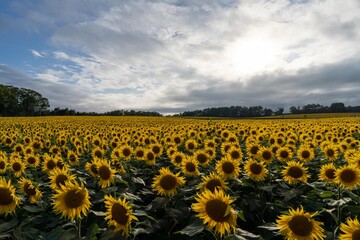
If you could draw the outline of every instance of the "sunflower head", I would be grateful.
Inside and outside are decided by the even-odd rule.
[[[360,223],[356,216],[354,219],[348,218],[347,217],[346,223],[341,223],[340,228],[340,229],[342,232],[339,236],[339,240],[351,240],[356,239],[354,240],[360,239]]]
[[[114,226],[116,232],[120,230],[121,234],[126,236],[128,235],[130,230],[131,230],[131,223],[134,219],[136,221],[138,220],[136,216],[132,215],[132,209],[128,202],[127,203],[126,198],[121,199],[121,198],[116,199],[111,196],[106,196],[104,197],[105,201],[105,205],[107,210],[105,220],[107,220],[109,226]]]
[[[295,210],[290,209],[288,214],[280,215],[276,222],[276,223],[279,228],[279,232],[283,235],[286,240],[299,239],[307,240],[306,239],[320,240],[325,239],[324,230],[321,226],[323,223],[313,220],[314,217],[317,213],[312,214],[304,212],[303,207],[301,207]]]
[[[25,171],[26,166],[25,162],[24,162],[20,159],[13,158],[10,162],[10,166],[16,177],[20,177]]]
[[[187,156],[182,162],[182,171],[185,175],[190,176],[198,176],[200,173],[198,169],[198,165],[199,165],[198,161],[192,156]]]
[[[333,163],[328,163],[330,164],[326,164],[322,166],[321,166],[319,174],[319,176],[318,176],[321,181],[329,183],[334,183],[336,178],[335,172],[336,174],[336,168]]]
[[[110,186],[114,181],[114,176],[116,172],[116,170],[112,169],[109,162],[107,160],[103,159],[96,162],[96,168],[97,166],[99,180],[98,184],[103,188]]]
[[[287,164],[287,165],[283,171],[282,169],[282,173],[284,180],[290,184],[295,184],[299,182],[306,182],[307,180],[310,176],[307,172],[307,168],[303,167],[303,164],[295,161],[289,161]]]
[[[53,195],[53,209],[56,214],[61,214],[65,218],[72,220],[76,219],[80,219],[84,216],[86,216],[91,205],[89,198],[88,191],[82,184],[80,185],[76,182],[67,182],[58,190],[56,190],[56,194]]]
[[[31,180],[24,178],[23,178],[19,181],[20,189],[29,199],[31,203],[35,203],[42,198],[42,194],[34,185]]]
[[[72,181],[75,180],[75,176],[70,174],[69,173],[66,169],[61,169],[57,168],[48,173],[50,174],[49,177],[52,189],[55,190],[61,189],[61,187],[67,183]]]
[[[246,173],[249,177],[250,178],[256,181],[260,181],[264,180],[268,173],[268,171],[265,166],[264,162],[258,162],[253,159],[248,159],[244,167],[244,169]]]
[[[195,198],[197,202],[192,204],[192,210],[198,214],[196,216],[203,220],[203,223],[207,225],[207,227],[214,230],[217,235],[218,233],[221,237],[227,234],[235,231],[236,225],[236,219],[237,215],[231,205],[234,200],[230,199],[230,196],[225,194],[222,190],[215,189],[215,191],[206,190],[200,193],[199,192]]]
[[[208,175],[209,176],[204,176],[202,177],[202,181],[199,185],[199,188],[203,190],[207,190],[206,189],[212,192],[213,192],[217,189],[228,189],[227,182],[220,176],[215,172],[213,172]]]
[[[226,156],[224,157],[222,157],[216,164],[216,170],[219,175],[225,178],[235,178],[239,176],[240,170],[239,161]]]
[[[344,166],[336,170],[335,176],[335,180],[341,187],[346,188],[350,190],[354,189],[360,186],[360,169],[355,165],[346,165],[348,166]]]
[[[315,156],[314,149],[306,145],[302,145],[297,151],[297,157],[300,161],[304,162],[308,162],[314,159]]]
[[[185,184],[185,180],[183,177],[179,176],[179,173],[175,174],[171,172],[169,168],[164,168],[164,167],[159,170],[159,174],[153,178],[153,182],[152,187],[154,189],[158,192],[158,194],[165,196],[169,196],[174,195],[179,187]]]
[[[184,153],[177,151],[175,151],[170,157],[171,161],[174,165],[179,167],[181,166],[183,161],[185,160],[186,156]]]
[[[0,158],[0,174],[2,174],[6,172],[8,163],[7,158],[1,157]]]
[[[271,149],[267,147],[261,147],[258,152],[257,157],[260,161],[263,161],[267,163],[271,163],[272,159],[273,161],[274,155],[275,154],[273,154]]]
[[[17,197],[15,193],[15,189],[11,183],[11,180],[6,181],[4,178],[0,178],[0,214],[3,215],[7,216],[9,214],[14,214],[15,212],[16,207],[19,205],[20,201],[18,197]]]
[[[196,159],[199,164],[203,166],[205,166],[209,163],[210,159],[210,157],[207,153],[206,151],[202,150],[199,150],[195,151],[194,155],[194,159]]]

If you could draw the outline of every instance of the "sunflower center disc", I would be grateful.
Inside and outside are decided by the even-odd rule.
[[[327,151],[327,155],[330,157],[334,156],[335,153],[333,149],[328,149]]]
[[[155,157],[153,153],[151,152],[150,151],[147,155],[147,159],[150,161],[154,160]]]
[[[126,148],[123,150],[123,155],[127,157],[128,156],[131,154],[130,150]]]
[[[196,170],[196,168],[194,164],[190,162],[186,164],[186,170],[189,172],[195,172]]]
[[[252,148],[251,146],[250,152],[254,155],[256,155],[259,149],[259,147],[257,146],[253,146]]]
[[[237,151],[232,151],[231,153],[231,157],[232,159],[236,159],[240,158],[240,153]]]
[[[297,235],[300,236],[309,236],[313,229],[313,225],[312,223],[307,217],[303,216],[294,216],[288,223],[288,225],[291,231]]]
[[[310,157],[310,152],[308,151],[303,151],[301,154],[302,157],[305,158],[305,159]]]
[[[136,156],[140,158],[144,156],[144,152],[140,150],[141,151],[137,151],[136,155],[138,155]]]
[[[55,165],[54,161],[51,160],[47,162],[47,168],[51,170],[55,168],[56,164]]]
[[[254,163],[250,165],[250,171],[254,174],[260,174],[262,170],[262,166],[258,164]]]
[[[335,170],[333,169],[330,169],[326,170],[325,174],[327,178],[331,179],[335,179]]]
[[[196,148],[195,147],[193,143],[189,143],[188,145],[188,149],[192,150],[192,149]]]
[[[177,183],[177,181],[175,177],[171,175],[166,175],[162,177],[160,181],[160,185],[163,189],[168,190],[174,189]]]
[[[160,152],[160,148],[158,146],[154,146],[152,149],[155,154],[161,153]]]
[[[107,166],[101,166],[98,171],[100,178],[104,180],[108,180],[110,178],[111,174],[111,172]]]
[[[67,176],[63,174],[59,174],[56,178],[55,183],[56,181],[56,185],[60,188],[61,188],[61,185],[65,185],[65,183],[68,179],[68,178]]]
[[[101,158],[103,154],[102,153],[101,151],[96,151],[94,154],[96,157]]]
[[[226,174],[230,174],[234,172],[235,168],[234,164],[230,162],[226,162],[222,164],[222,169]]]
[[[76,157],[74,155],[70,155],[69,159],[71,163],[72,162],[75,162],[76,161]]]
[[[347,169],[343,171],[342,172],[340,176],[341,180],[345,182],[346,183],[352,183],[356,178],[355,172],[353,170]]]
[[[17,172],[21,170],[21,164],[17,162],[13,163],[12,167],[15,172]]]
[[[294,167],[290,167],[288,171],[288,175],[294,178],[301,178],[299,177],[303,176],[302,168],[301,170],[299,167],[293,166]]]
[[[199,163],[203,163],[207,162],[207,158],[206,155],[202,154],[200,154],[197,156],[197,160]]]
[[[36,195],[36,189],[28,183],[25,183],[24,187],[24,191],[28,196],[32,196]]]
[[[5,162],[4,161],[0,161],[0,169],[5,169]]]
[[[360,230],[358,229],[359,230],[355,230],[352,234],[352,240],[359,240],[360,238]]]
[[[264,151],[262,154],[263,159],[268,160],[270,160],[272,156],[272,154],[268,151]]]
[[[217,179],[213,179],[211,180],[206,184],[206,188],[210,190],[212,192],[214,192],[216,187],[222,187],[221,182]]]
[[[205,208],[206,212],[211,219],[217,222],[224,222],[228,220],[230,216],[230,214],[225,215],[227,208],[228,208],[228,204],[218,199],[208,200],[205,206]]]
[[[95,164],[92,164],[91,166],[91,170],[94,174],[98,174],[99,173],[97,168]]]
[[[282,158],[287,158],[289,155],[287,151],[282,151],[281,150],[280,155]]]
[[[176,164],[177,163],[181,163],[182,161],[182,157],[180,156],[176,156],[175,159]]]
[[[115,203],[112,207],[111,211],[112,217],[112,219],[116,221],[118,224],[122,225],[126,225],[127,222],[129,217],[127,214],[127,209],[120,204],[119,203]]]
[[[13,202],[13,198],[9,189],[5,188],[0,188],[0,205],[8,205],[12,203]]]
[[[67,207],[70,208],[76,208],[80,207],[83,203],[84,198],[85,200],[85,195],[84,190],[69,190],[65,195],[65,196],[64,200]]]
[[[29,157],[27,160],[28,163],[30,164],[34,164],[36,161],[34,157]]]

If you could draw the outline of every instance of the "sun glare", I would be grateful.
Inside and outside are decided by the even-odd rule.
[[[265,39],[250,39],[244,40],[237,41],[229,46],[227,50],[227,57],[229,61],[229,65],[233,68],[236,74],[252,74],[252,73],[265,71],[271,69],[275,67],[277,60],[277,55],[279,54],[279,50],[277,46],[272,42]]]

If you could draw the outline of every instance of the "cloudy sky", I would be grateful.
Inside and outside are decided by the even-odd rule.
[[[0,83],[36,90],[49,99],[51,107],[66,107],[81,111],[103,112],[118,109],[129,109],[158,111],[165,114],[205,108],[236,105],[243,106],[260,105],[271,108],[297,106],[313,103],[318,103],[329,106],[333,102],[342,102],[346,105],[360,105],[360,0],[354,0],[173,0],[162,1],[154,0],[134,0],[130,1],[108,0],[35,0],[31,1],[13,0],[1,0],[0,8]]]

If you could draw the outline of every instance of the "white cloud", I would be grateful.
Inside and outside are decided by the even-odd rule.
[[[226,93],[216,92],[218,103],[237,105],[257,104],[255,95],[266,91],[271,78],[278,79],[278,90],[274,89],[274,95],[283,96],[282,88],[296,79],[299,92],[307,87],[300,83],[312,84],[298,78],[285,78],[281,76],[301,76],[304,71],[312,68],[327,69],[326,66],[342,63],[349,59],[357,60],[360,52],[359,44],[360,38],[360,6],[357,0],[342,2],[329,0],[323,1],[289,1],[284,0],[272,1],[224,1],[220,0],[204,1],[155,1],[137,0],[123,2],[109,1],[95,12],[93,0],[86,9],[79,8],[78,4],[71,8],[72,2],[66,1],[68,14],[54,14],[54,10],[58,7],[54,1],[41,7],[44,19],[50,18],[46,11],[55,15],[51,42],[56,49],[52,56],[57,65],[37,73],[36,77],[66,84],[77,90],[88,94],[77,106],[98,111],[104,111],[120,108],[159,109],[169,109],[192,108],[195,104],[200,107],[209,107],[208,100],[212,98],[211,85],[216,85],[218,89],[227,89],[231,86],[247,89],[248,97],[254,94],[254,99],[248,102],[237,102],[234,97]],[[202,98],[188,96],[189,92],[202,94]],[[32,50],[33,55],[43,56],[39,52]],[[57,21],[64,24],[55,27]],[[256,80],[260,76],[264,77],[262,81]],[[74,14],[75,10],[80,11],[78,16]],[[249,86],[258,89],[253,91]],[[217,102],[210,101],[214,106]],[[345,87],[341,92],[346,93]],[[277,102],[271,97],[273,103]]]
[[[34,57],[39,58],[44,58],[45,57],[45,53],[41,53],[38,51],[31,49],[30,50],[31,52]]]

